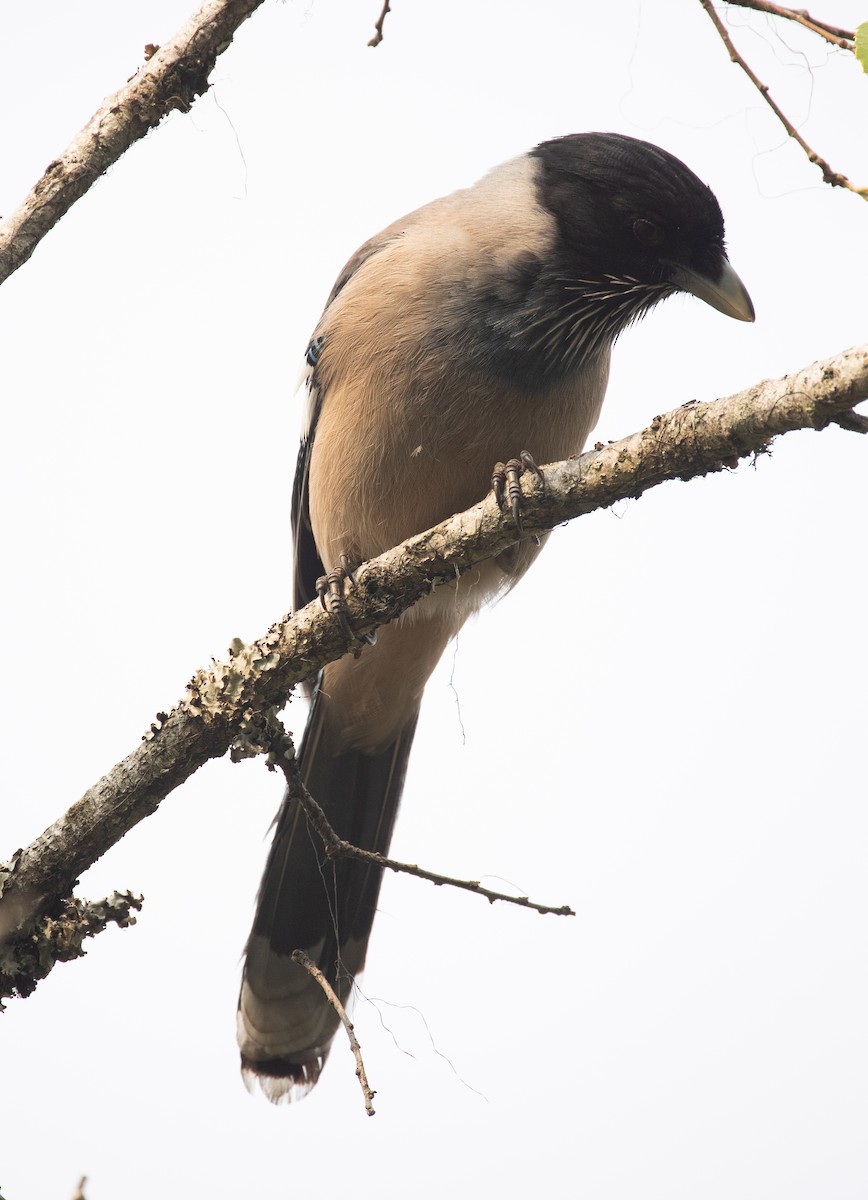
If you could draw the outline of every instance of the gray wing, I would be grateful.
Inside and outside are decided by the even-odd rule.
[[[332,303],[348,282],[367,260],[404,233],[407,228],[415,223],[424,209],[419,209],[397,221],[370,239],[356,251],[340,272],[329,296],[323,313],[304,356],[311,372],[307,381],[311,396],[311,413],[308,428],[300,444],[293,486],[291,520],[294,551],[293,608],[297,610],[316,598],[316,582],[326,571],[315,542],[310,520],[309,483],[310,462],[319,414],[327,397],[318,384],[316,367],[319,356],[327,342],[328,311]],[[329,570],[337,564],[328,564]]]

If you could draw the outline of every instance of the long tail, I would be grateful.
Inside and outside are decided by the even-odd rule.
[[[315,980],[289,957],[295,949],[302,949],[321,969],[344,1004],[348,999],[355,975],[363,968],[383,871],[353,859],[327,860],[319,835],[310,829],[299,806],[286,796],[277,817],[275,834],[260,890],[253,927],[247,948],[236,1024],[244,1079],[250,1088],[256,1081],[273,1103],[300,1097],[316,1083],[340,1021]],[[322,739],[323,709],[320,692],[316,693],[300,750],[301,777],[338,835],[359,846],[386,854],[397,813],[418,711],[410,712],[396,740],[375,755],[356,750],[330,755]]]

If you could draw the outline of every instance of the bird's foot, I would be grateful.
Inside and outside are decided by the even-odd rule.
[[[345,634],[354,641],[366,645],[373,645],[376,641],[376,632],[360,636],[352,629],[347,615],[345,596],[347,587],[355,589],[354,571],[346,555],[340,555],[340,565],[327,574],[316,580],[316,591],[323,609],[333,615],[338,621]]]
[[[545,485],[543,473],[529,452],[523,450],[518,457],[511,459],[506,463],[499,462],[495,464],[492,475],[492,487],[497,504],[502,511],[506,511],[508,505],[519,533],[523,532],[521,517],[523,499],[520,478],[523,473],[528,472],[534,475],[544,491]]]

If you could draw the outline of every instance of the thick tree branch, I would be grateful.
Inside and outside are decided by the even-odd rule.
[[[173,110],[188,112],[196,98],[207,90],[209,76],[219,55],[229,46],[238,27],[259,7],[263,0],[208,0],[170,42],[158,48],[122,89],[108,97],[59,158],[53,161],[18,209],[0,223],[0,284],[28,259],[41,239],[91,186],[132,145]]]
[[[249,645],[235,643],[226,662],[216,662],[193,677],[182,700],[170,713],[160,713],[140,746],[106,775],[25,851],[16,853],[0,883],[0,932],[30,927],[35,917],[56,911],[60,901],[71,894],[79,875],[206,761],[234,746],[237,753],[267,751],[273,739],[269,710],[282,705],[294,685],[354,647],[341,626],[315,603],[275,623],[264,637]],[[669,479],[689,479],[735,466],[739,459],[763,452],[774,437],[799,428],[822,429],[834,422],[863,431],[865,419],[850,410],[868,396],[868,345],[862,345],[784,378],[761,383],[736,395],[713,403],[690,403],[654,419],[647,429],[576,458],[545,467],[545,494],[525,480],[525,534],[540,533],[576,516],[634,497]],[[513,525],[490,497],[472,509],[457,515],[360,567],[346,604],[349,622],[362,635],[393,619],[437,586],[446,586],[478,562],[499,553],[519,538]]]

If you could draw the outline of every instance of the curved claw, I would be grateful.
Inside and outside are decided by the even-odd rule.
[[[345,595],[345,585],[355,590],[356,582],[349,558],[344,553],[340,557],[340,566],[316,580],[316,591],[323,609],[331,614],[338,620],[345,635],[351,640],[361,644],[355,653],[360,653],[361,645],[374,645],[376,641],[376,631],[363,635],[356,634],[350,623],[346,612]]]
[[[511,460],[507,465],[507,488],[514,522],[519,533],[523,533],[523,527],[521,519],[522,497],[520,478],[521,469],[518,460]]]
[[[335,569],[328,574],[320,577],[316,582],[316,590],[323,608],[337,619],[346,635],[356,641],[356,636],[351,627],[346,612],[344,594],[344,585],[347,579],[347,573],[343,566]]]
[[[351,566],[350,558],[344,552],[340,556],[340,572],[345,580],[350,586],[352,590],[356,590],[355,568]]]
[[[525,450],[520,452],[519,459],[524,470],[534,475],[543,492],[545,492],[545,478],[541,469],[537,464],[529,451]]]
[[[516,458],[510,459],[506,464],[499,462],[495,464],[492,475],[492,489],[499,508],[504,511],[508,502],[517,529],[520,534],[524,532],[521,517],[523,501],[520,479],[524,471],[533,474],[544,491],[545,483],[543,474],[530,453],[525,450]]]
[[[504,507],[504,488],[506,476],[506,468],[504,463],[500,462],[496,462],[493,468],[491,480],[491,484],[496,503],[502,511]]]

